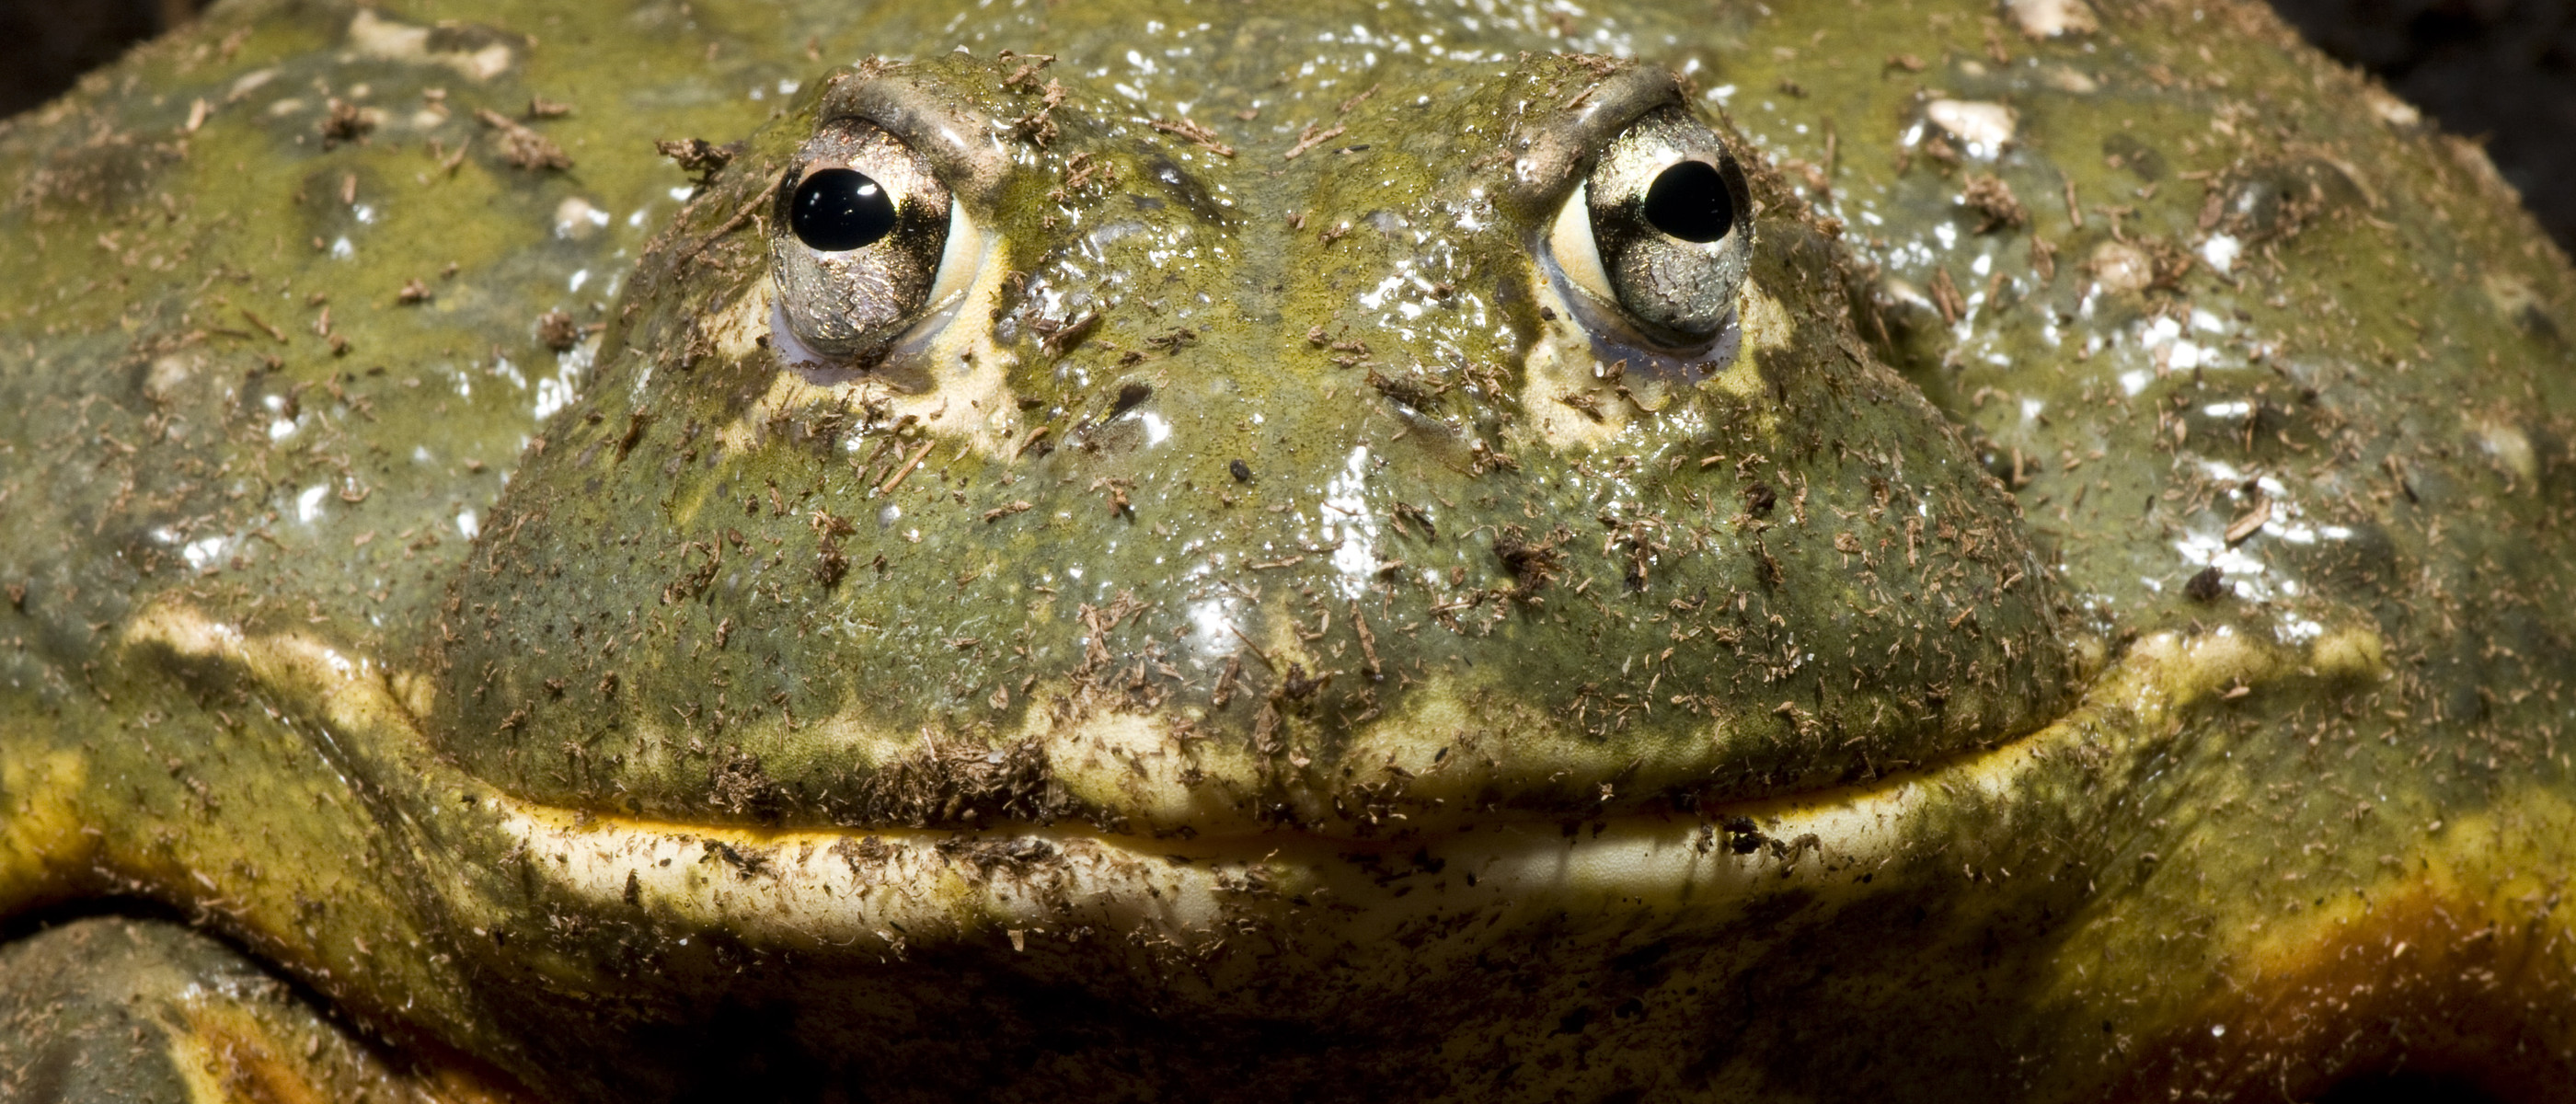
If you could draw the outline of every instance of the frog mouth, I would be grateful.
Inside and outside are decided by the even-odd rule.
[[[401,698],[402,679],[299,634],[252,638],[174,606],[159,606],[137,619],[127,639],[191,662],[222,662],[327,731],[360,735],[320,749],[353,777],[412,779],[404,830],[442,835],[413,849],[456,923],[495,932],[538,904],[584,916],[629,917],[682,940],[708,933],[737,945],[824,956],[896,957],[933,946],[1018,954],[1046,940],[1109,932],[1182,959],[1256,929],[1275,944],[1324,954],[1415,953],[1436,933],[1436,955],[1473,955],[1480,945],[1576,918],[1611,943],[1660,932],[1713,931],[1777,900],[1829,911],[1923,877],[1978,877],[1974,841],[2007,838],[2037,816],[2067,818],[2100,765],[2162,744],[2196,705],[2303,670],[2327,678],[2367,677],[2383,664],[2376,637],[2363,630],[2326,634],[2301,652],[2226,632],[2142,637],[2100,672],[2067,712],[2028,735],[1897,776],[1704,808],[1692,816],[1634,812],[1567,825],[1556,819],[1498,817],[1380,841],[1276,831],[1161,839],[1113,834],[1082,823],[978,829],[768,829],[602,815],[508,796],[437,756]],[[478,856],[519,855],[524,877],[496,878]]]
[[[1392,842],[1280,833],[1176,841],[1111,835],[1084,826],[985,830],[769,831],[600,817],[494,797],[499,829],[537,861],[552,893],[596,906],[639,908],[669,924],[786,948],[896,954],[928,944],[1025,943],[1079,929],[1213,939],[1250,921],[1299,923],[1286,914],[1323,905],[1366,918],[1344,938],[1373,939],[1459,915],[1570,907],[1627,911],[1638,924],[1710,919],[1783,890],[1846,896],[1860,890],[1903,849],[1910,829],[1958,800],[2000,800],[2045,736],[2035,736],[1928,776],[1747,804],[1709,818],[1626,815],[1591,821],[1570,834],[1554,821],[1500,820]]]
[[[1718,929],[1773,901],[1829,911],[1923,876],[1993,878],[1948,843],[2013,830],[2078,761],[2099,762],[2170,734],[2181,711],[2289,669],[2375,664],[2376,651],[2329,639],[2303,657],[2235,635],[2144,638],[2097,678],[2071,710],[2033,733],[1895,777],[1731,804],[1688,815],[1629,813],[1581,822],[1498,818],[1390,841],[1278,832],[1166,840],[1110,834],[1085,825],[997,826],[983,830],[774,831],[596,816],[494,796],[495,829],[532,857],[549,895],[590,908],[640,910],[668,930],[720,932],[733,939],[802,952],[898,956],[934,945],[1027,953],[1033,944],[1107,931],[1152,938],[1184,958],[1257,927],[1276,943],[1328,947],[1418,946],[1424,932],[1469,932],[1437,953],[1464,956],[1512,931],[1589,916],[1626,938]]]

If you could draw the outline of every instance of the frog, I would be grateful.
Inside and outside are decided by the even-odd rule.
[[[2561,748],[2570,271],[2482,156],[2247,4],[1567,5],[504,4],[231,1],[6,127],[16,280],[5,294],[0,769],[0,1083],[12,1099],[1110,1099],[1186,1091],[1231,1099],[2344,1099],[2397,1092],[2540,1101],[2568,1082],[2570,754]]]

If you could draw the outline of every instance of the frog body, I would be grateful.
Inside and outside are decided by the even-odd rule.
[[[1829,1099],[2313,1094],[2392,1070],[2533,1100],[2568,1074],[2569,940],[2553,918],[2571,817],[2560,749],[2566,271],[2482,159],[2242,8],[1622,11],[885,10],[649,3],[605,8],[227,6],[0,134],[22,168],[4,221],[27,271],[5,306],[9,706],[0,730],[0,909],[22,918],[25,1003],[62,990],[62,920],[94,911],[177,909],[230,952],[155,928],[97,992],[157,977],[278,975],[385,1048],[352,1047],[309,1010],[166,1003],[167,1059],[200,1097],[300,1079],[445,1097],[1103,1098],[1192,1085],[1276,1098]],[[34,1069],[104,1034],[67,1026],[20,1045]]]

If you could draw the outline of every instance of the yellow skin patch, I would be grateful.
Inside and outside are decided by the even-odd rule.
[[[63,880],[56,866],[76,867],[89,862],[98,834],[82,817],[77,801],[87,785],[87,758],[69,750],[39,757],[0,760],[0,792],[9,800],[7,821],[0,827],[0,890],[0,903],[14,910],[45,903],[42,890]]]

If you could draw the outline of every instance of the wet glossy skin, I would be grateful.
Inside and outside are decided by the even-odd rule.
[[[1038,11],[910,14],[661,6],[534,13],[230,11],[13,128],[6,498],[0,905],[21,916],[121,899],[175,906],[415,1057],[368,1075],[572,1098],[859,1086],[872,1095],[1093,1097],[1169,1082],[1264,1098],[2038,1098],[2321,1090],[2403,1067],[2524,1096],[2568,1077],[2567,762],[2557,745],[2565,624],[2566,272],[2475,156],[2300,53],[2267,15],[2183,8],[2044,39],[1985,9],[1702,13]],[[772,191],[818,126],[860,116],[927,152],[986,245],[957,299],[866,372],[781,363]],[[1633,118],[1676,102],[1719,127],[1761,204],[1734,327],[1704,348],[1658,349],[1567,288],[1550,229],[1576,180]],[[646,148],[681,135],[750,140],[702,189]]]

